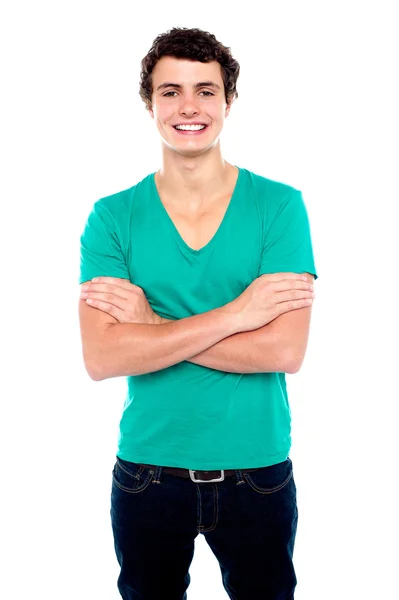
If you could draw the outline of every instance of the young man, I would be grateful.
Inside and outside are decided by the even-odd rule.
[[[307,212],[300,191],[226,162],[221,155],[220,134],[235,97],[239,66],[230,53],[212,34],[196,29],[176,28],[157,37],[142,64],[140,94],[159,131],[162,145],[162,167],[129,189],[95,202],[81,239],[81,269],[82,297],[79,305],[83,354],[88,373],[95,380],[127,375],[128,390],[121,421],[111,500],[111,516],[116,553],[121,569],[117,585],[123,600],[185,600],[196,536],[202,533],[219,562],[225,589],[233,600],[292,600],[297,582],[292,560],[297,523],[296,491],[290,457],[290,414],[284,373],[297,373],[304,358],[308,338],[315,270]]]

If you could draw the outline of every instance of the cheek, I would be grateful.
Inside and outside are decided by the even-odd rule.
[[[158,102],[155,113],[157,117],[158,120],[163,121],[167,120],[172,117],[175,111],[175,107],[173,107],[171,102]]]
[[[210,116],[216,120],[220,120],[224,118],[225,114],[225,107],[220,105],[221,104],[213,104],[215,105],[208,106],[208,110],[207,111]]]
[[[174,112],[169,109],[171,108],[166,108],[164,109],[159,111],[157,115],[157,120],[160,125],[168,124],[168,123],[173,117]]]

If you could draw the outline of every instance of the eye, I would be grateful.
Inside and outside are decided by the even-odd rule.
[[[174,91],[169,91],[162,95],[165,97],[172,97],[169,95],[173,94],[175,94],[178,92]],[[206,97],[213,96],[215,95],[211,92],[205,90],[205,91],[200,92],[200,94],[205,94],[208,96]]]

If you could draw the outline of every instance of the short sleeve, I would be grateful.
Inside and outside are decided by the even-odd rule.
[[[104,276],[130,279],[118,229],[112,217],[106,208],[102,206],[100,200],[94,204],[93,208],[87,220],[82,234],[80,240],[80,269],[79,284],[88,281],[97,276]]]
[[[318,276],[316,271],[311,236],[310,224],[306,207],[301,192],[293,189],[285,195],[273,213],[267,212],[270,221],[267,225],[259,270],[259,275],[280,272],[289,272],[300,273],[307,272],[313,274],[316,280]]]

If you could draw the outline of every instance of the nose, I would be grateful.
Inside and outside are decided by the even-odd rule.
[[[182,101],[181,99],[180,111],[179,109],[180,114],[187,116],[191,116],[195,115],[199,113],[198,100],[195,95],[191,94],[181,95]]]

